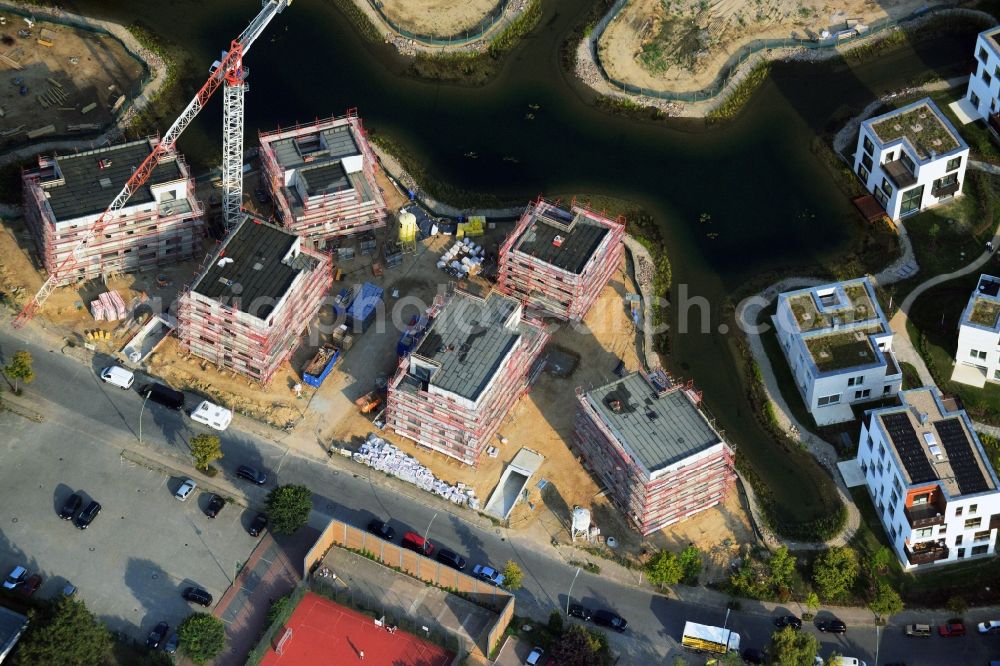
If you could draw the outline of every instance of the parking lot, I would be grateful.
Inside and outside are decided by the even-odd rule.
[[[183,504],[172,497],[183,479],[150,470],[120,457],[116,448],[95,439],[84,429],[48,419],[40,424],[0,411],[0,526],[0,563],[4,576],[15,564],[24,564],[32,572],[40,572],[46,579],[38,594],[45,596],[57,595],[68,581],[80,588],[78,594],[111,628],[140,638],[162,619],[174,627],[194,609],[179,596],[184,587],[195,584],[209,591],[217,602],[258,541],[244,530],[254,514],[235,504],[228,504],[213,521],[202,513],[210,495],[199,490]],[[101,503],[104,509],[87,530],[78,530],[71,522],[60,520],[56,512],[74,491]]]

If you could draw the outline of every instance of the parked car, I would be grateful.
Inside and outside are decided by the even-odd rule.
[[[591,609],[585,607],[579,604],[571,604],[569,607],[568,612],[570,616],[579,618],[586,621],[591,621],[593,613]]]
[[[403,547],[426,556],[430,556],[434,551],[434,545],[430,542],[414,532],[407,532],[404,536],[401,543]]]
[[[216,494],[213,494],[205,511],[206,516],[214,519],[225,505],[226,503],[225,499]]]
[[[183,482],[174,495],[175,499],[182,501],[186,501],[190,495],[194,492],[197,487],[196,482],[190,479],[188,479]]]
[[[765,663],[766,655],[762,649],[752,648],[745,648],[742,652],[743,661],[750,664],[760,665]]]
[[[158,648],[165,638],[169,630],[169,625],[165,622],[159,622],[147,637],[146,642],[147,648],[152,649]]]
[[[140,395],[171,409],[179,411],[184,407],[185,399],[183,392],[179,391],[160,383],[153,382],[144,385],[139,389]]]
[[[491,567],[478,564],[473,567],[473,575],[498,587],[502,587],[504,580],[504,576],[499,572]]]
[[[250,481],[258,485],[264,485],[267,480],[267,474],[249,466],[239,466],[237,473],[237,477]]]
[[[134,374],[130,371],[119,366],[110,366],[101,370],[100,375],[101,379],[107,383],[111,384],[125,390],[130,389],[134,382]]]
[[[847,629],[846,624],[838,619],[835,618],[827,620],[821,620],[816,622],[816,626],[820,632],[841,634],[846,633]]]
[[[183,598],[188,601],[202,606],[207,607],[212,604],[213,598],[211,594],[205,590],[200,588],[191,586],[186,588],[182,593]]]
[[[20,593],[25,597],[31,597],[41,586],[43,582],[43,577],[37,573],[30,576],[20,588]]]
[[[251,536],[256,537],[260,535],[267,526],[267,519],[266,515],[262,513],[258,513],[248,528],[248,532]]]
[[[457,570],[463,570],[466,566],[467,562],[465,558],[447,549],[439,549],[437,556],[437,560],[446,565]]]
[[[394,530],[386,523],[378,519],[372,519],[367,526],[367,531],[383,539],[390,541],[394,540]]]
[[[774,626],[780,629],[789,626],[796,630],[801,629],[802,623],[801,619],[793,615],[783,615],[785,616],[780,616],[774,619]]]
[[[74,521],[75,526],[80,529],[83,530],[87,529],[100,513],[102,506],[96,501],[91,501],[76,517]]]
[[[537,666],[543,663],[544,649],[540,647],[534,647],[529,654],[525,661],[526,666]]]
[[[914,624],[909,624],[905,626],[905,635],[911,637],[930,637],[932,634],[931,626],[928,624],[921,624],[918,623]]]
[[[960,619],[949,619],[948,622],[938,627],[939,636],[948,637],[956,637],[965,636],[966,632],[964,624]]]
[[[179,636],[175,631],[168,639],[163,645],[163,649],[166,654],[175,654],[179,646]]]
[[[16,565],[11,571],[3,582],[3,589],[14,589],[23,584],[28,576],[28,572],[26,568],[20,565]]]
[[[82,497],[78,494],[74,493],[65,501],[59,512],[59,516],[64,520],[72,520],[82,504]]]
[[[977,625],[977,629],[980,634],[995,634],[1000,633],[1000,620],[991,620],[982,622]]]
[[[626,620],[620,616],[608,610],[596,610],[592,616],[592,621],[596,624],[610,628],[620,633],[625,631],[628,624]]]

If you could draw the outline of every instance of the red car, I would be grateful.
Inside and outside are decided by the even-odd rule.
[[[31,575],[20,589],[20,593],[25,597],[30,597],[39,589],[42,584],[43,580],[42,576],[38,574]]]
[[[965,627],[961,620],[953,619],[942,625],[938,628],[940,636],[945,637],[954,637],[965,636],[966,632]]]

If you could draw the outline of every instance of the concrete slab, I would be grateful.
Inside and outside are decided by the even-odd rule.
[[[973,122],[982,118],[978,111],[968,98],[963,98],[949,104],[949,108],[963,125]]]
[[[986,374],[984,370],[978,367],[960,363],[955,366],[950,380],[978,388],[984,388],[986,381]]]
[[[506,520],[528,482],[544,461],[544,457],[531,449],[522,448],[515,456],[504,471],[494,491],[491,495],[485,507],[485,512],[501,520]]]
[[[859,461],[856,457],[855,459],[843,461],[837,463],[838,468],[844,481],[848,488],[853,488],[865,485],[865,477],[861,469]]]

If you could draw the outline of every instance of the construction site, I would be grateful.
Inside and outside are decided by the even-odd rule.
[[[51,136],[89,135],[111,124],[116,112],[125,104],[128,93],[139,85],[144,75],[143,63],[128,52],[121,42],[107,34],[24,17],[12,13],[0,12],[0,68],[7,79],[0,84],[0,148],[7,148]]]

